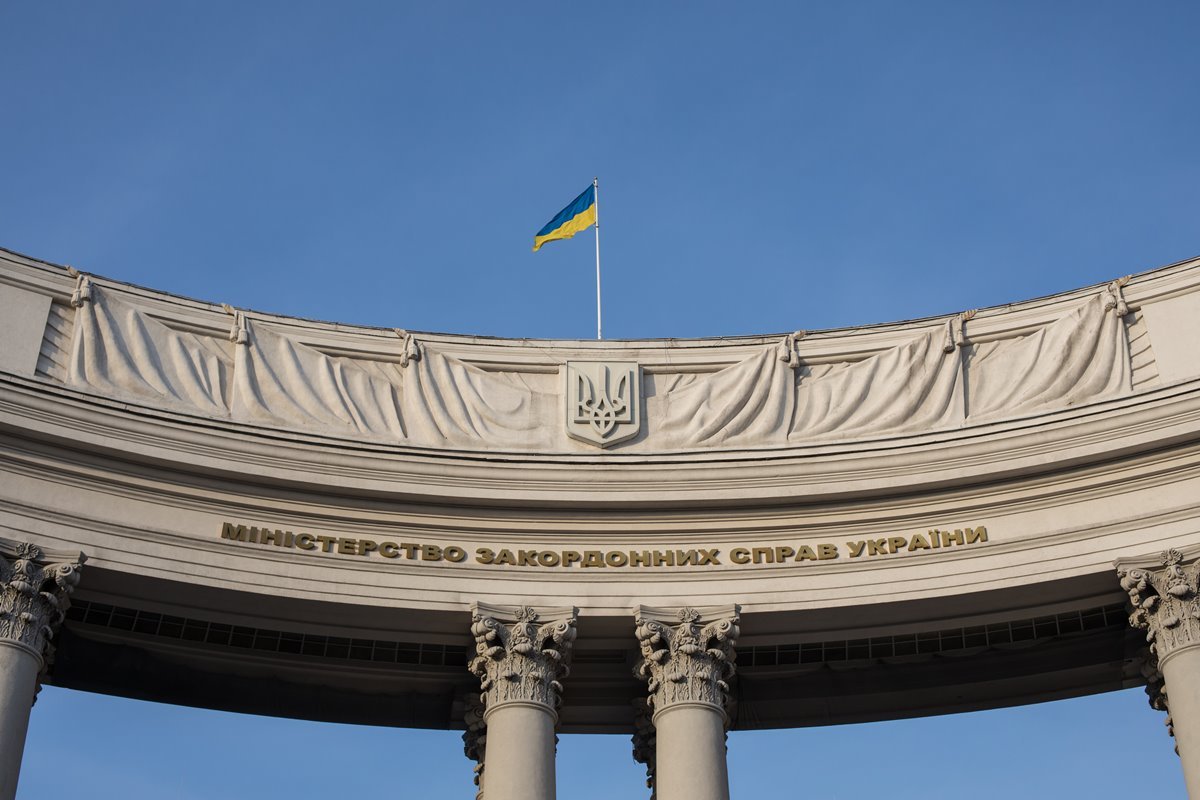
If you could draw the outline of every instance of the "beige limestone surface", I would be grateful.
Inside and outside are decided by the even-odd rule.
[[[86,552],[90,560],[82,599],[219,622],[364,639],[462,643],[472,602],[579,607],[580,650],[630,648],[629,607],[740,604],[744,645],[888,636],[1093,608],[1121,600],[1110,566],[1121,555],[1200,544],[1200,355],[1190,346],[1200,306],[1200,262],[1187,262],[1062,295],[975,312],[853,329],[717,339],[606,342],[506,340],[314,322],[175,297],[0,251],[0,316],[20,321],[4,328],[0,378],[0,537]],[[567,362],[638,365],[637,433],[614,421],[611,447],[569,434]],[[251,527],[273,533],[268,543],[250,540]],[[607,399],[621,405],[615,383]]]

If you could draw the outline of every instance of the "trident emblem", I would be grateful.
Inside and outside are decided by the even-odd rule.
[[[624,362],[567,362],[567,432],[571,437],[604,447],[635,436],[641,427],[637,407],[640,402],[640,386],[638,364]]]
[[[619,421],[624,419],[628,408],[629,373],[623,374],[618,381],[615,400],[610,394],[610,371],[607,365],[601,367],[602,382],[599,391],[589,377],[581,372],[576,372],[578,383],[575,401],[575,423],[589,423],[601,438],[606,438],[614,431]]]

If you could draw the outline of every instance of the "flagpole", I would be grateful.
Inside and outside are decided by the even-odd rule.
[[[596,270],[596,294],[597,316],[597,340],[602,340],[601,309],[601,288],[600,265],[599,217],[598,188],[598,178],[594,178],[593,183],[594,191],[595,213],[596,218],[595,223]]]

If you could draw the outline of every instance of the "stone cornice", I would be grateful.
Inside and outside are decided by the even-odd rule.
[[[270,424],[279,408],[247,409],[225,397],[190,394],[194,402],[166,389],[157,393],[126,390],[138,381],[139,346],[128,352],[130,363],[113,374],[92,375],[85,367],[87,348],[112,346],[125,353],[124,344],[99,344],[105,337],[71,316],[103,303],[98,299],[84,303],[86,282],[92,295],[117,297],[157,332],[163,348],[178,334],[210,340],[204,347],[226,351],[209,366],[218,371],[234,370],[252,384],[253,369],[236,367],[229,341],[229,314],[282,333],[316,359],[358,359],[378,365],[406,364],[415,336],[443,357],[488,371],[538,374],[545,378],[528,397],[552,398],[547,381],[571,359],[633,359],[645,375],[712,372],[778,346],[777,334],[716,339],[588,342],[508,340],[402,331],[405,346],[396,341],[396,331],[301,320],[196,301],[67,270],[0,250],[0,281],[57,301],[62,314],[51,311],[52,330],[66,329],[43,340],[42,358],[49,364],[72,360],[69,378],[51,368],[23,385],[55,402],[68,397],[92,406],[100,418],[113,409],[137,418],[124,428],[164,426],[174,430],[147,432],[145,438],[189,446],[188,439],[203,436],[222,441],[228,454],[246,451],[247,460],[278,463],[281,470],[299,473],[331,451],[361,460],[380,457],[404,466],[383,471],[423,494],[431,487],[415,485],[428,478],[449,497],[508,493],[475,474],[482,465],[505,464],[502,483],[555,494],[539,470],[559,471],[562,464],[589,477],[565,476],[560,485],[588,487],[587,498],[558,496],[565,502],[606,501],[605,494],[619,493],[628,502],[636,502],[640,486],[658,502],[689,502],[681,487],[694,487],[708,497],[714,487],[741,498],[788,499],[787,490],[813,461],[819,474],[806,476],[806,496],[818,487],[826,494],[871,491],[874,482],[922,480],[923,460],[948,465],[929,481],[938,485],[995,472],[989,461],[1011,461],[1037,447],[1022,441],[1026,434],[1064,433],[1046,438],[1051,451],[1071,450],[1074,458],[1090,457],[1079,448],[1104,443],[1085,431],[1149,400],[1157,377],[1155,356],[1142,354],[1136,392],[1129,383],[1128,351],[1113,360],[1113,379],[1126,387],[1065,401],[1032,402],[1012,412],[1026,415],[997,421],[985,403],[964,425],[934,424],[932,433],[913,435],[888,433],[893,429],[848,426],[844,436],[816,425],[811,437],[805,434],[812,419],[793,432],[777,425],[723,445],[689,429],[682,437],[670,432],[679,423],[660,418],[644,439],[601,454],[569,440],[566,434],[548,434],[535,442],[474,433],[458,437],[403,430],[399,419],[423,419],[421,409],[405,408],[355,428],[321,417]],[[812,365],[831,363],[848,365],[946,325],[954,347],[967,341],[983,344],[1040,330],[1087,298],[1108,297],[1145,342],[1145,322],[1132,319],[1142,303],[1200,290],[1200,261],[1177,264],[1132,278],[1027,302],[927,319],[808,334],[803,337],[803,362]],[[821,482],[818,468],[835,459],[846,460],[846,473]],[[776,404],[795,402],[781,382],[771,393]],[[739,385],[775,380],[757,367]],[[26,329],[12,335],[27,349],[33,346],[34,330]],[[84,412],[77,427],[99,430],[101,421]],[[254,438],[279,452],[266,458],[255,452]],[[693,472],[675,483],[654,473],[676,473],[682,468]],[[724,396],[731,392],[727,380],[704,388]],[[306,378],[293,376],[282,392],[300,389]],[[288,465],[291,453],[311,446],[322,453],[309,459],[299,451]],[[249,341],[244,324],[235,322],[237,342]],[[1195,376],[1195,371],[1175,369],[1171,381]],[[114,443],[138,435],[134,429],[112,437]],[[1163,339],[1169,344],[1178,327],[1167,325]],[[545,416],[548,399],[530,400]],[[1116,401],[1098,399],[1132,391],[1132,396]],[[963,445],[971,450],[971,458],[960,455]],[[63,381],[83,391],[63,390]],[[244,387],[237,397],[256,395]],[[449,390],[459,385],[447,378]],[[969,318],[969,334],[961,326]]]
[[[453,454],[269,431],[249,426],[136,407],[12,376],[0,375],[0,425],[22,430],[22,435],[169,463],[189,472],[260,476],[262,480],[337,489],[439,500],[511,503],[516,497],[530,502],[653,503],[658,507],[704,498],[707,504],[770,502],[802,497],[807,501],[919,491],[1075,467],[1200,438],[1200,380],[1090,406],[955,431],[844,444],[795,448],[793,453],[743,452],[714,455],[563,457]]]
[[[547,357],[548,350],[596,354],[602,351],[608,358],[620,352],[650,355],[659,351],[669,363],[676,364],[689,353],[701,354],[697,364],[715,367],[742,349],[777,343],[784,332],[770,332],[759,335],[663,340],[538,340],[412,331],[423,339],[433,341],[468,360],[501,365],[558,364],[559,356]],[[972,337],[986,340],[992,336],[1023,330],[1052,318],[1059,308],[1102,290],[1117,276],[1108,276],[1095,284],[1049,296],[978,309],[972,322]],[[845,328],[807,331],[806,345],[817,345],[819,356],[859,356],[888,345],[894,335],[907,336],[913,329],[941,325],[960,312],[954,311],[937,316]],[[189,328],[210,329],[215,333],[227,331],[229,322],[218,302],[199,300],[89,274],[94,284],[123,293],[155,313],[185,322]],[[1191,259],[1134,274],[1123,290],[1130,307],[1136,310],[1143,304],[1200,289],[1200,259]],[[0,282],[52,295],[61,302],[69,301],[75,281],[64,267],[0,248]],[[247,310],[246,314],[270,323],[310,332],[313,336],[346,343],[346,349],[367,354],[381,342],[394,342],[393,330],[336,322],[328,322]],[[235,296],[220,299],[237,305]]]

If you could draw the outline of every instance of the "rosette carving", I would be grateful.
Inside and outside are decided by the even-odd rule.
[[[476,656],[468,665],[469,670],[480,679],[481,701],[488,710],[507,702],[534,702],[555,710],[561,702],[562,681],[568,675],[572,645],[576,635],[577,610],[573,608],[538,611],[526,606],[511,610],[477,603],[472,609],[472,634],[475,640]]]
[[[712,705],[724,714],[730,700],[730,683],[735,673],[735,647],[739,632],[740,613],[736,605],[702,609],[686,607],[673,612],[643,607],[636,609],[636,634],[642,657],[634,674],[648,684],[649,694],[647,704],[655,714],[676,703],[700,703]]]
[[[0,542],[0,639],[21,645],[37,653],[46,662],[51,655],[50,641],[65,616],[71,594],[79,582],[81,569],[86,558],[81,552],[65,559],[49,555],[41,548],[30,543],[14,543]]]

